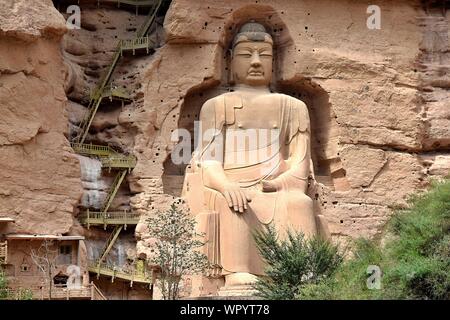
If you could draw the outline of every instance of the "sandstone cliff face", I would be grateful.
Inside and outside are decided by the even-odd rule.
[[[69,232],[72,225],[74,209],[81,195],[80,171],[78,161],[74,156],[65,135],[67,131],[67,116],[64,111],[66,97],[64,89],[66,69],[63,63],[60,47],[62,36],[66,31],[65,20],[56,10],[50,0],[26,1],[0,0],[0,162],[0,215],[15,218],[16,223],[7,228],[6,232],[63,234]]]
[[[425,134],[423,145],[424,149],[430,151],[429,153],[421,156],[427,174],[434,175],[448,175],[450,171],[450,156],[448,152],[450,145],[450,96],[449,92],[450,84],[449,70],[450,72],[449,31],[449,13],[444,17],[440,11],[435,10],[418,20],[423,31],[423,38],[420,44],[419,67],[422,77],[421,96],[424,102]]]
[[[152,240],[145,227],[145,217],[166,208],[172,199],[180,195],[185,166],[174,166],[169,158],[176,144],[170,137],[176,128],[192,129],[203,101],[228,90],[228,45],[238,26],[251,19],[266,23],[276,40],[276,74],[272,89],[301,98],[308,106],[312,124],[312,147],[317,184],[311,187],[310,194],[315,201],[316,213],[325,216],[334,239],[376,235],[395,207],[405,205],[407,196],[426,185],[429,177],[446,175],[450,172],[449,53],[449,14],[432,9],[426,14],[418,0],[378,1],[381,11],[381,30],[369,30],[366,25],[368,1],[307,0],[205,1],[173,0],[164,22],[166,42],[153,56],[125,57],[115,73],[114,82],[131,93],[132,101],[123,105],[111,103],[100,107],[87,140],[94,143],[109,144],[122,151],[133,153],[139,158],[137,166],[112,205],[112,209],[132,208],[142,214],[142,220],[135,230],[138,237],[137,255],[150,255],[148,247]],[[90,250],[95,251],[108,236],[107,232],[82,229],[72,216],[78,205],[90,201],[83,192],[79,160],[69,146],[67,137],[77,131],[77,124],[83,116],[90,91],[109,62],[117,39],[131,37],[145,17],[109,6],[97,8],[95,0],[82,7],[82,29],[67,32],[64,19],[49,0],[0,0],[0,216],[15,217],[16,223],[7,227],[6,232],[42,233],[80,232],[93,240]],[[122,260],[124,248],[129,249],[134,237],[129,234],[113,250],[113,259]],[[103,196],[113,177],[104,174],[100,186],[86,187],[91,181],[84,179],[86,189],[97,191]],[[151,34],[162,45],[163,33],[158,29]],[[125,290],[113,295],[124,295]]]
[[[448,17],[442,17],[441,11],[424,12],[419,1],[381,1],[381,30],[369,30],[366,25],[368,1],[287,1],[203,1],[173,0],[164,24],[167,41],[147,70],[144,80],[144,106],[132,113],[137,131],[134,150],[139,160],[132,177],[130,187],[136,194],[132,199],[133,206],[144,214],[153,214],[180,192],[184,168],[170,167],[170,154],[177,143],[171,140],[171,132],[180,127],[191,130],[202,103],[211,97],[227,90],[227,47],[238,26],[252,18],[269,26],[277,41],[276,78],[273,89],[301,98],[308,106],[312,124],[313,147],[317,186],[310,191],[315,200],[316,212],[326,217],[333,239],[363,236],[372,236],[378,233],[394,207],[406,205],[406,196],[425,186],[430,175],[446,175],[449,171],[448,136],[450,132],[448,121]],[[140,240],[137,251],[149,253],[146,247],[150,240],[143,222],[136,230]]]

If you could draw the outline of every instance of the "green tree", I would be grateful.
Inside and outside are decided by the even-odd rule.
[[[301,232],[288,231],[286,240],[279,240],[276,230],[271,226],[255,233],[254,237],[258,248],[261,255],[267,264],[265,271],[266,275],[257,281],[255,288],[258,292],[259,297],[272,300],[290,300],[295,298],[299,292],[302,286],[318,283],[323,279],[331,276],[340,264],[342,260],[342,256],[339,252],[338,247],[319,237],[306,238]]]
[[[203,236],[195,231],[196,221],[189,214],[178,208],[177,202],[174,202],[168,211],[160,212],[147,220],[150,233],[156,240],[153,246],[154,256],[149,259],[151,264],[158,267],[160,271],[159,275],[161,292],[164,300],[174,300],[179,298],[180,290],[180,284],[182,277],[189,274],[202,273],[208,268],[208,262],[207,257],[198,250],[205,244],[200,240]]]
[[[20,289],[14,292],[12,292],[8,289],[7,284],[6,278],[4,272],[0,266],[0,300],[31,300],[33,297],[32,291],[29,289]]]
[[[7,286],[6,279],[3,271],[0,266],[0,300],[5,299],[8,297]]]

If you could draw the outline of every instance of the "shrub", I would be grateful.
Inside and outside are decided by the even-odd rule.
[[[303,234],[292,231],[288,231],[286,240],[279,240],[276,232],[273,227],[267,227],[266,229],[256,232],[254,237],[258,248],[261,255],[267,264],[266,272],[266,276],[259,279],[255,286],[259,296],[266,299],[279,300],[294,299],[299,292],[300,288],[312,284],[316,284],[332,275],[341,262],[342,258],[338,251],[337,247],[319,237],[305,238]]]
[[[386,230],[387,240],[383,248],[378,241],[357,240],[354,257],[341,265],[332,278],[309,286],[300,291],[296,298],[331,299],[450,299],[450,181],[443,182],[433,182],[430,191],[410,198],[408,208],[396,211],[388,223]],[[379,266],[382,271],[382,285],[380,290],[371,290],[366,287],[367,273],[367,268],[370,264]]]

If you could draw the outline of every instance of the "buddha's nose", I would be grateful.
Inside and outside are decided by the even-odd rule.
[[[252,67],[257,67],[261,66],[261,62],[260,57],[258,52],[254,52],[252,55],[251,64]]]

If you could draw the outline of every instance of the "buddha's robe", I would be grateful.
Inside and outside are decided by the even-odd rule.
[[[317,233],[313,210],[312,200],[305,194],[311,172],[310,141],[310,128],[307,107],[302,101],[283,94],[267,94],[252,100],[252,105],[245,105],[244,101],[251,101],[238,92],[227,93],[207,101],[203,106],[200,115],[203,142],[195,151],[191,162],[187,169],[183,193],[187,199],[191,212],[197,216],[199,231],[206,233],[205,253],[221,274],[243,272],[259,275],[263,274],[264,265],[254,241],[253,232],[264,225],[273,224],[283,237],[288,228],[304,232],[307,236]],[[219,192],[204,185],[204,174],[214,174],[214,172],[205,172],[209,161],[220,161],[228,181],[236,183],[251,196],[247,209],[242,213],[236,212],[228,206],[227,199]],[[279,188],[273,192],[262,192],[261,180],[273,180],[278,182]],[[233,138],[247,132],[252,141],[247,139],[245,143],[232,143]],[[257,138],[255,142],[255,130]]]

